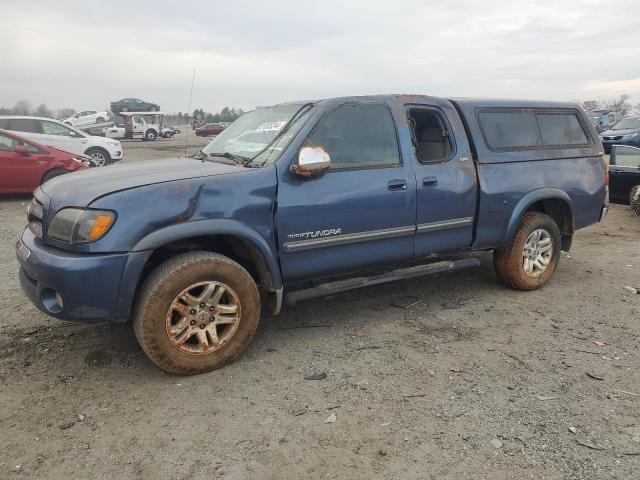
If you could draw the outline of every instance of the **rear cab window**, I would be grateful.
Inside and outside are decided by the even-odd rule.
[[[576,110],[502,108],[500,109],[482,109],[478,111],[477,116],[484,139],[488,147],[493,150],[530,150],[548,148],[569,148],[589,146],[591,142]]]

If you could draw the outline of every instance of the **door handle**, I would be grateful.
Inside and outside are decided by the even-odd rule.
[[[407,185],[405,180],[398,179],[394,179],[394,180],[389,181],[387,185],[389,190],[392,191],[398,191],[405,190],[407,189]]]
[[[437,186],[438,184],[437,178],[435,177],[424,177],[422,181],[424,187],[428,187]]]

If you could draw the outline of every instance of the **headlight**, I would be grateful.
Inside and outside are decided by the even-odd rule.
[[[630,134],[624,135],[623,135],[621,139],[623,140],[627,140],[635,137],[639,134],[638,132]]]
[[[50,224],[48,231],[49,236],[58,240],[70,243],[84,243],[97,241],[105,235],[113,224],[116,218],[115,212],[99,210],[70,208],[65,208],[57,213]]]

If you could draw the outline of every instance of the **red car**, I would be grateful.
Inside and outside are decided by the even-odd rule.
[[[204,136],[204,137],[217,135],[221,133],[225,128],[224,126],[218,123],[210,123],[201,126],[195,129],[195,134],[198,136]]]
[[[51,178],[80,169],[87,168],[86,164],[74,154],[39,144],[0,129],[0,193],[9,193],[30,192]]]

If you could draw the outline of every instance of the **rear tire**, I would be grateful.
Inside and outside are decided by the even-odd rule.
[[[260,298],[256,284],[250,274],[236,262],[222,255],[209,252],[195,252],[181,254],[166,261],[156,268],[143,283],[136,302],[133,315],[133,326],[136,337],[143,350],[157,366],[170,373],[185,375],[204,373],[224,366],[241,354],[249,345],[258,326],[260,313]]]
[[[101,124],[99,123],[103,123],[105,122],[104,118],[100,117],[99,116],[96,120],[96,123]]]
[[[632,210],[633,214],[640,217],[640,185],[636,185],[631,189],[629,202]]]
[[[41,184],[43,184],[49,180],[58,176],[66,174],[71,172],[64,169],[58,168],[60,169],[55,169],[47,171],[43,176],[42,179]]]
[[[494,251],[493,259],[495,272],[505,283],[515,289],[522,290],[531,290],[539,288],[547,282],[556,270],[559,261],[561,248],[561,233],[555,221],[547,215],[539,212],[527,212],[523,217],[511,245]]]

